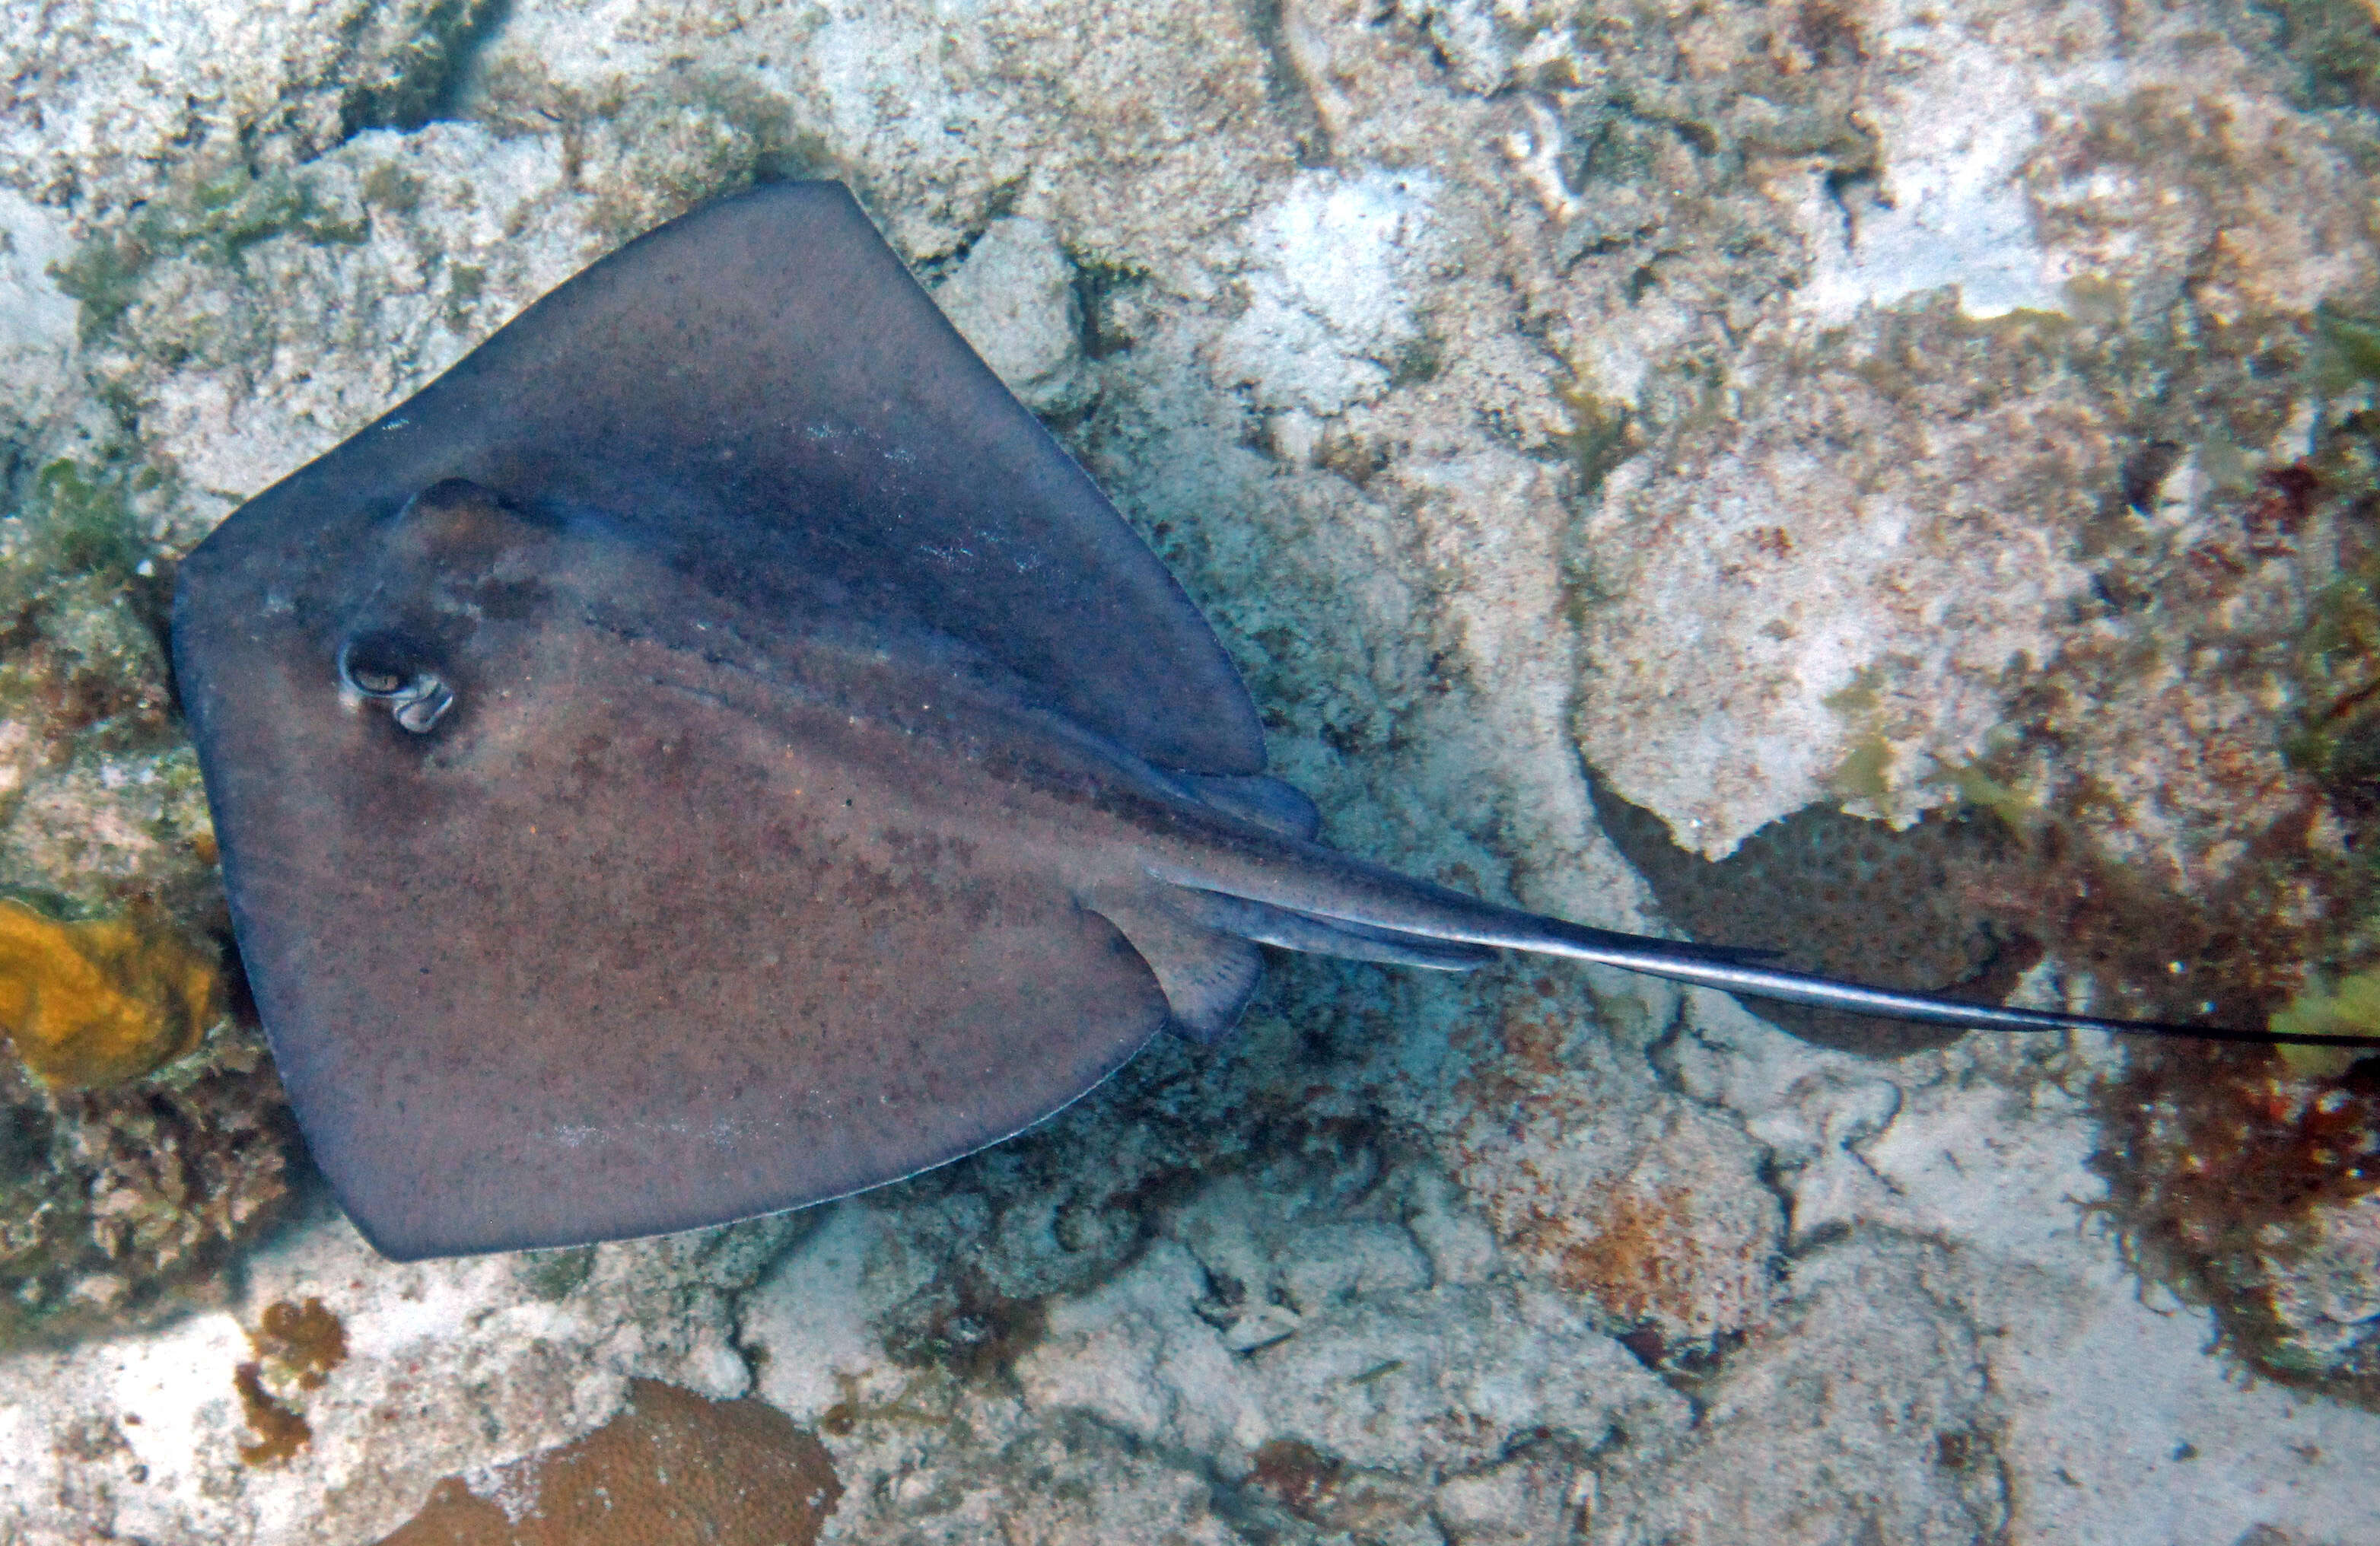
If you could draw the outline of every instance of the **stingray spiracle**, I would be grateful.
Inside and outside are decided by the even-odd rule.
[[[415,734],[427,734],[453,706],[455,695],[442,673],[422,649],[398,635],[380,631],[351,637],[342,647],[336,663],[343,687],[365,699],[384,704],[399,727]]]

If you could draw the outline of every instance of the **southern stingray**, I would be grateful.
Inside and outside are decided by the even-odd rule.
[[[1009,1136],[1080,1097],[1163,1029],[1209,1040],[1231,1027],[1258,979],[1261,945],[1451,970],[1527,950],[1828,1008],[1990,1030],[2102,1029],[2277,1039],[2001,1008],[1779,970],[1755,953],[1601,931],[1486,903],[1322,846],[1305,797],[1267,775],[1258,715],[1203,617],[1089,481],[972,353],[839,185],[777,185],[716,202],[638,238],[551,293],[412,399],[240,508],[182,565],[172,628],[178,677],[215,818],[240,955],[310,1150],[364,1234],[398,1259],[556,1245],[677,1230],[814,1202],[917,1173]]]

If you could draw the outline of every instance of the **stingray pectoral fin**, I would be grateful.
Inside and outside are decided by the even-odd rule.
[[[1166,1022],[1166,1005],[1135,952],[1105,920],[1077,909],[1015,907],[1005,924],[956,935],[942,919],[911,931],[899,918],[880,919],[868,939],[802,936],[801,921],[756,907],[698,943],[666,935],[667,888],[716,882],[681,873],[652,887],[657,910],[626,909],[613,947],[585,962],[485,943],[402,938],[334,967],[305,940],[268,927],[250,947],[290,1091],[314,1156],[359,1228],[382,1252],[399,1260],[665,1234],[795,1207],[898,1180],[1003,1139],[1064,1108],[1123,1064]]]
[[[1167,1002],[1130,943],[1030,857],[991,839],[935,848],[931,865],[884,790],[832,758],[812,758],[748,706],[683,694],[621,694],[633,646],[572,679],[540,670],[539,694],[481,694],[428,736],[407,736],[371,712],[255,717],[249,753],[212,769],[244,961],[309,1147],[355,1221],[385,1254],[404,1259],[580,1243],[674,1231],[799,1206],[901,1178],[1004,1138],[1076,1100],[1165,1025]],[[236,661],[294,704],[328,692],[329,663],[257,649]]]

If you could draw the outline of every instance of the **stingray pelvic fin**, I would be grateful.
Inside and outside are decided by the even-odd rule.
[[[1260,774],[1245,776],[1179,774],[1179,781],[1205,802],[1276,833],[1303,840],[1314,839],[1321,824],[1318,811],[1307,795],[1286,782]]]
[[[1168,1029],[1203,1045],[1217,1042],[1236,1025],[1262,975],[1262,955],[1248,938],[1215,929],[1197,916],[1197,909],[1161,894],[1100,902],[1096,910],[1116,927],[1155,976],[1169,1007]]]

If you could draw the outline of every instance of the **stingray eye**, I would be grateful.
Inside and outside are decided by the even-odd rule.
[[[396,724],[416,735],[429,732],[453,705],[455,697],[442,672],[427,652],[402,637],[385,632],[353,637],[343,645],[337,662],[342,686],[366,699],[385,704]]]

